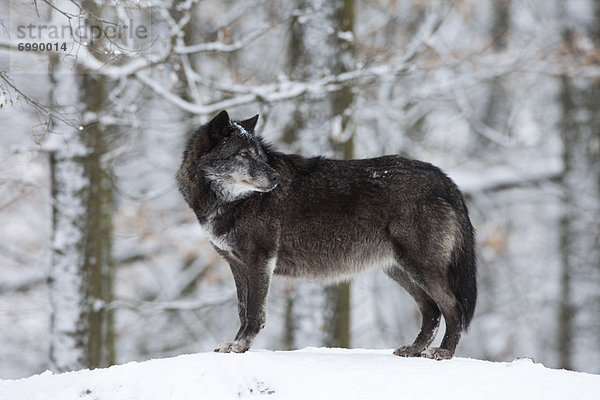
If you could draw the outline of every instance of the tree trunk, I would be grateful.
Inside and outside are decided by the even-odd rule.
[[[510,106],[509,96],[502,77],[492,79],[489,84],[487,100],[486,100],[482,116],[482,120],[483,124],[508,135],[510,130],[509,122]],[[493,0],[493,21],[489,32],[491,37],[493,51],[500,53],[506,49],[509,35],[510,25],[510,18],[511,0]],[[483,147],[489,146],[491,142],[485,137],[477,133],[474,149],[473,150],[480,154]]]
[[[51,266],[49,278],[50,300],[52,311],[50,327],[50,364],[55,371],[63,371],[79,369],[87,366],[87,356],[86,351],[88,327],[86,317],[86,308],[87,276],[84,268],[85,258],[85,234],[89,183],[83,162],[88,150],[81,137],[77,128],[64,119],[55,118],[51,121],[56,143],[60,133],[61,143],[57,143],[50,155],[50,159],[53,224],[51,247]],[[61,61],[55,58],[51,61],[50,76],[52,84],[52,104],[72,104],[78,97],[79,77],[62,69]]]
[[[289,63],[291,78],[297,80],[309,81],[327,74],[339,74],[354,68],[354,35],[353,31],[354,5],[352,0],[335,2],[300,0],[298,10],[300,15],[293,21]],[[303,99],[297,104],[292,123],[284,131],[283,140],[290,144],[291,148],[306,155],[324,154],[332,157],[349,159],[354,156],[353,144],[352,109],[354,97],[351,87],[344,87],[335,92]],[[304,329],[320,332],[320,345],[336,347],[350,347],[350,284],[346,282],[339,285],[328,287],[324,289],[303,285],[297,285],[295,290],[290,290],[287,302],[285,344],[289,349],[296,346],[293,338],[298,337],[289,329]],[[305,306],[322,308],[322,323],[312,322],[318,326],[307,328],[306,320],[300,323],[299,302],[305,303],[304,298],[294,302],[295,295],[300,296],[320,297],[321,300]]]
[[[104,306],[113,299],[113,282],[114,268],[111,255],[112,239],[113,184],[112,174],[105,156],[109,149],[108,134],[96,118],[107,110],[106,98],[107,78],[98,74],[87,74],[83,71],[68,70],[60,59],[54,57],[51,62],[52,105],[58,108],[62,117],[53,119],[53,136],[52,152],[50,157],[53,205],[53,235],[50,280],[50,293],[52,306],[50,360],[54,368],[60,371],[107,366],[115,363],[114,340],[114,313]],[[93,2],[85,1],[81,6],[89,12],[85,23],[99,25],[97,19],[102,11]],[[100,42],[90,44],[90,50],[95,51]],[[65,109],[60,105],[72,105]]]
[[[579,365],[600,365],[600,318],[589,316],[589,310],[600,309],[600,249],[598,245],[600,241],[600,159],[600,84],[596,82],[582,81],[564,76],[561,80],[561,91],[560,102],[562,110],[560,129],[563,146],[563,173],[561,179],[563,190],[563,214],[560,224],[562,275],[559,307],[558,348],[560,367],[567,369],[577,369]],[[566,46],[573,56],[577,55],[573,32],[566,30],[563,36]],[[594,34],[592,26],[592,35],[597,47],[600,43],[599,36]],[[597,11],[596,15],[600,17],[600,2],[596,2]]]
[[[83,268],[87,271],[89,282],[87,290],[88,314],[88,338],[87,349],[88,367],[93,368],[111,365],[115,363],[114,342],[114,314],[105,305],[113,300],[114,267],[112,257],[112,235],[113,189],[112,172],[104,159],[108,149],[107,134],[99,124],[93,123],[83,127],[90,151],[84,161],[86,174],[89,181],[89,192],[86,205],[87,211],[85,233],[85,256]],[[94,93],[94,96],[83,96],[86,112],[102,113],[106,87],[105,77],[86,73],[82,78],[82,93]]]
[[[572,363],[571,356],[573,348],[573,315],[571,279],[572,269],[572,242],[571,238],[572,230],[572,222],[568,215],[573,205],[573,194],[570,190],[568,180],[571,170],[571,159],[573,155],[573,141],[577,128],[573,118],[576,111],[572,96],[572,88],[568,77],[563,77],[561,82],[562,86],[560,101],[562,108],[561,135],[564,147],[563,154],[564,171],[561,177],[561,183],[564,189],[563,206],[563,215],[560,220],[560,242],[561,262],[559,314],[558,325],[558,344],[559,366],[565,369],[572,369]]]

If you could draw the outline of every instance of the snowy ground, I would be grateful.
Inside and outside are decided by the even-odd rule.
[[[5,400],[132,400],[136,399],[179,400],[201,399],[216,400],[262,397],[272,399],[437,399],[485,400],[502,399],[561,399],[600,399],[600,375],[595,375],[547,368],[528,359],[517,360],[510,363],[498,363],[460,358],[444,361],[400,358],[392,355],[390,350],[309,349],[289,352],[257,350],[242,354],[201,353],[139,363],[130,363],[105,369],[87,370],[55,375],[49,372],[19,380],[0,380],[0,399]]]

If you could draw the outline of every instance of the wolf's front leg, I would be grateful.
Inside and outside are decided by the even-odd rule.
[[[230,264],[236,285],[238,300],[238,311],[241,324],[240,328],[233,341],[227,341],[220,344],[216,347],[215,352],[222,352],[226,353],[231,352],[241,353],[247,351],[251,345],[255,337],[264,326],[266,321],[266,300],[271,278],[271,272],[266,268],[260,268],[256,270],[252,270],[244,266]]]

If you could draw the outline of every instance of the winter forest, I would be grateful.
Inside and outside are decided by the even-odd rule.
[[[20,378],[46,370],[65,371],[213,350],[216,344],[233,336],[239,326],[234,282],[226,262],[216,253],[179,192],[174,178],[190,131],[225,108],[235,120],[260,114],[257,132],[282,151],[347,159],[394,154],[430,162],[442,168],[464,192],[477,234],[479,296],[475,318],[457,348],[457,356],[504,362],[527,356],[547,366],[600,374],[600,0],[246,0],[64,0],[0,1],[0,378]],[[297,349],[309,346],[390,349],[411,342],[420,327],[420,315],[411,297],[380,271],[368,271],[348,283],[334,285],[274,279],[269,296],[267,324],[252,348]]]

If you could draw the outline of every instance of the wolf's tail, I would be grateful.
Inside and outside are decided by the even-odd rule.
[[[467,330],[474,314],[477,297],[477,271],[475,247],[475,237],[474,230],[470,221],[466,206],[461,198],[463,214],[459,221],[460,229],[459,240],[454,249],[452,260],[449,270],[449,277],[451,289],[459,303],[462,312],[461,319],[463,330]]]

